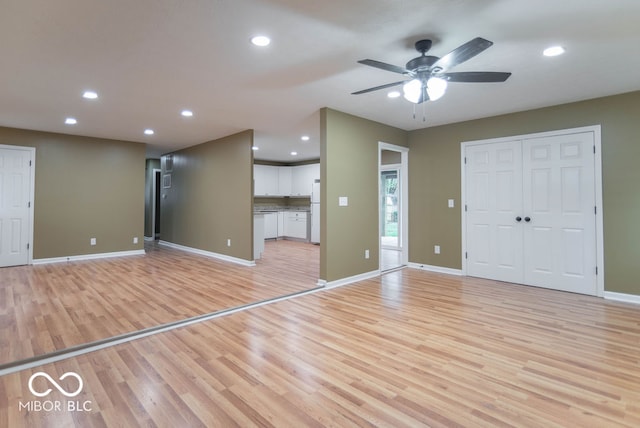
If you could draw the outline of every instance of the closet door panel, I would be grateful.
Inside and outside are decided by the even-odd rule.
[[[596,291],[595,192],[595,169],[593,149],[593,134],[589,132],[523,140],[523,212],[530,220],[524,224],[524,283],[561,290],[595,295]]]
[[[522,199],[522,164],[521,143],[517,141],[471,146],[466,149],[465,156],[467,160],[466,171],[466,188],[470,190],[467,199],[467,221],[466,225],[467,247],[467,271],[469,275],[514,282],[523,282],[522,255],[522,229],[516,218],[521,215]]]

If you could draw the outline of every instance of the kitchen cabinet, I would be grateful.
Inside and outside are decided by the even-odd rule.
[[[283,196],[287,196],[291,195],[292,189],[292,167],[277,167],[278,171],[278,194]]]
[[[308,240],[308,233],[307,222],[308,212],[290,211],[286,213],[284,228],[285,237],[293,238],[303,240]]]
[[[256,164],[254,167],[254,196],[261,196],[284,197],[290,196],[295,197],[310,197],[314,180],[320,178],[320,164],[315,164],[303,165],[291,167],[287,166],[273,166]]]
[[[264,213],[264,239],[276,239],[278,236],[278,212],[271,212],[267,213]]]
[[[277,213],[278,219],[278,226],[277,224],[278,229],[278,233],[277,237],[282,239],[285,235],[285,229],[284,224],[285,226],[285,220],[287,212],[285,211],[280,211]]]
[[[278,194],[279,176],[277,167],[275,167],[264,165],[254,165],[254,195],[259,196],[277,196]]]
[[[319,164],[311,164],[307,165],[304,165],[292,167],[291,196],[310,196],[314,180],[320,178],[320,171]]]

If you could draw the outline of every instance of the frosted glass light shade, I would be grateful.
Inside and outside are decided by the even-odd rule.
[[[420,100],[422,92],[422,82],[418,79],[414,79],[403,85],[404,98],[409,101],[417,104]]]
[[[446,90],[447,86],[447,81],[444,79],[436,77],[431,77],[427,82],[427,92],[431,101],[435,101],[443,96]]]

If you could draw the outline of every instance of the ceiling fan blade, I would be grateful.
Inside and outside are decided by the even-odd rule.
[[[507,80],[511,74],[510,72],[455,72],[451,73],[436,74],[437,77],[443,77],[449,82],[475,82],[479,83],[488,82],[486,83],[495,82],[503,82]]]
[[[410,74],[410,71],[402,67],[397,66],[374,60],[368,59],[357,61],[361,64],[366,65],[380,69],[397,73],[402,74]]]
[[[439,71],[445,71],[472,58],[493,45],[493,42],[479,37],[477,37],[453,50],[441,58],[433,64],[432,69],[437,68],[435,67],[442,69]]]
[[[352,95],[356,95],[366,93],[383,89],[392,87],[397,86],[406,82],[407,81],[400,81],[392,83],[391,83],[374,87],[362,90],[355,92],[352,93]]]

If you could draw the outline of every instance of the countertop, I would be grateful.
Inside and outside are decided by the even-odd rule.
[[[282,211],[287,212],[310,212],[310,208],[304,207],[296,208],[298,207],[288,207],[286,208],[262,208],[254,209],[254,214],[258,214],[275,213]]]

